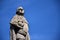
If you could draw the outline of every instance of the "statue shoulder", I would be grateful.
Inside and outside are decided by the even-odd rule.
[[[12,18],[12,20],[16,20],[18,17],[18,15],[14,15]]]
[[[14,15],[13,18],[17,18],[18,16],[19,15]]]
[[[23,18],[24,20],[23,21],[28,24],[28,22],[24,16]]]
[[[17,21],[17,17],[19,16],[15,15],[14,15],[10,21],[10,23],[15,22],[13,21]]]

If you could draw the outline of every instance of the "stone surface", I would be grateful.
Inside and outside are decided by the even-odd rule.
[[[28,23],[24,16],[24,11],[23,13],[24,9],[23,9],[20,7],[19,7],[17,11],[15,16],[11,19],[10,24],[10,40],[30,40],[30,37],[28,31]]]

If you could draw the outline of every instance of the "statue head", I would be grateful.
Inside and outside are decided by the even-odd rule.
[[[20,15],[24,15],[24,11],[23,7],[18,7],[16,13],[16,14]]]

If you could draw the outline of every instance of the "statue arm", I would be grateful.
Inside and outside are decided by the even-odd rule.
[[[26,40],[30,40],[30,36],[29,33],[27,33],[26,38]]]
[[[18,21],[17,16],[14,16],[10,22],[10,24],[18,27],[22,28]]]
[[[30,40],[30,36],[28,30],[29,32],[28,24],[26,23],[24,23],[24,31],[27,32],[26,39],[26,40]]]
[[[29,24],[25,23],[24,24],[23,30],[26,32],[28,32],[29,28],[28,30],[28,25]]]

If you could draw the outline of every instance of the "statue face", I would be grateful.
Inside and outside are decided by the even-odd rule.
[[[19,13],[23,13],[22,14],[25,12],[23,11],[25,10],[21,9],[20,8]]]
[[[24,15],[24,9],[21,7],[20,6],[17,10],[16,14],[20,15]]]

